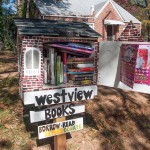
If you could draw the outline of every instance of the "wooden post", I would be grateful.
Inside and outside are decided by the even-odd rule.
[[[58,135],[54,137],[54,150],[66,150],[67,149],[66,142],[66,134],[60,134],[62,135]],[[66,120],[66,118],[64,117],[60,118],[57,118],[53,121],[56,122],[61,122]]]

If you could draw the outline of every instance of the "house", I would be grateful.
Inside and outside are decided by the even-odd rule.
[[[55,90],[70,87],[81,87],[85,85],[90,89],[91,84],[96,86],[97,82],[98,55],[99,47],[97,40],[101,36],[87,25],[87,24],[79,22],[71,22],[50,20],[36,19],[14,19],[15,24],[17,28],[17,47],[19,55],[19,80],[20,94],[22,97],[24,93],[29,92],[39,91],[57,89]],[[30,97],[26,99],[29,103]]]
[[[30,5],[31,7],[30,12],[31,10],[32,17],[43,19],[56,20],[70,21],[79,22],[84,22],[86,23],[97,32],[102,35],[102,38],[99,38],[99,41],[110,40],[118,40],[118,39],[130,21],[131,21],[139,32],[140,34],[141,30],[141,22],[124,9],[122,7],[112,0],[89,0],[85,2],[80,0],[34,0],[35,3],[34,6]],[[33,14],[34,11],[34,16]]]

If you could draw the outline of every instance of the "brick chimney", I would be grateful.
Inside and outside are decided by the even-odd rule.
[[[95,5],[91,5],[91,7],[90,11],[91,11],[90,13],[93,17],[95,14]]]

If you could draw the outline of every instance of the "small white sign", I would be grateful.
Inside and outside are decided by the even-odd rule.
[[[66,133],[75,131],[83,129],[83,117],[81,118],[79,118],[65,121],[61,122],[54,123],[40,126],[38,126],[38,138],[41,139],[42,139],[58,135]]]
[[[60,117],[72,115],[85,112],[85,105],[79,104],[73,104],[69,103],[67,104],[63,104],[52,106],[54,107],[47,108],[43,110],[41,110],[37,112],[38,111],[30,111],[30,122],[32,123],[41,121],[48,120]]]
[[[49,90],[38,91],[30,92],[25,92],[23,98],[24,104],[27,105],[31,104],[35,104],[35,106],[39,106],[50,105],[62,103],[77,101],[84,100],[93,99],[97,94],[97,85],[93,85],[91,86],[73,87],[57,89]]]

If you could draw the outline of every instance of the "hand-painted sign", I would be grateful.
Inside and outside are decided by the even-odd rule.
[[[38,127],[38,138],[41,139],[47,138],[50,137],[57,135],[63,134],[66,133],[75,131],[83,129],[83,118],[84,117],[80,118],[65,121],[61,122],[57,122],[57,123],[50,124],[39,126]]]
[[[67,88],[58,89],[48,90],[39,91],[29,92],[25,92],[24,95],[24,104],[27,105],[31,104],[35,104],[35,106],[40,106],[56,104],[68,102],[78,101],[83,100],[93,99],[96,94],[97,96],[97,86],[95,85],[90,86],[75,87]]]
[[[75,104],[67,103],[69,104],[64,104],[56,105],[52,107],[48,108],[47,109],[38,111],[39,112],[34,111],[30,111],[30,121],[31,123],[47,120],[56,118],[61,117],[72,115],[85,112],[85,106],[80,104]]]

